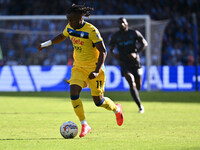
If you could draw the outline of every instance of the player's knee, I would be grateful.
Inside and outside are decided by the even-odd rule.
[[[99,96],[93,96],[93,100],[96,106],[98,107],[102,105],[104,101],[104,98]]]
[[[101,100],[95,103],[96,106],[99,107],[104,103],[104,99]]]
[[[130,89],[137,88],[136,85],[136,83],[134,82],[132,82],[130,84],[129,83]]]
[[[80,95],[81,89],[81,87],[75,85],[71,85],[73,86],[70,86],[70,96],[73,96]]]
[[[127,73],[125,76],[125,77],[129,84],[131,84],[135,82],[134,77],[131,73]]]
[[[137,80],[136,79],[137,83],[136,81],[136,86],[137,90],[141,90],[141,82]]]

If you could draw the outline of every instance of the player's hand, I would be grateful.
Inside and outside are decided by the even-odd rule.
[[[38,49],[39,53],[40,52],[45,48],[47,47],[41,47],[41,44],[40,44],[37,49]]]
[[[127,56],[131,59],[136,59],[137,58],[137,54],[135,53],[131,53],[131,54]]]
[[[89,74],[89,79],[93,79],[97,77],[99,74],[100,73],[94,71]]]

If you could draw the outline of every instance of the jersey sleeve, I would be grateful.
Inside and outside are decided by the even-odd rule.
[[[91,32],[89,34],[89,39],[91,39],[91,41],[95,44],[96,44],[103,41],[102,37],[101,36],[99,31],[97,30],[99,29],[93,28]]]
[[[67,25],[63,31],[63,35],[66,37],[70,36],[69,35],[69,33],[67,31],[68,26]]]

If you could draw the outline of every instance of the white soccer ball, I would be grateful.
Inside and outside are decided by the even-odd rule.
[[[78,127],[75,123],[71,121],[66,121],[68,122],[64,122],[60,127],[60,132],[63,137],[67,139],[72,138],[73,138],[77,135],[78,131]]]

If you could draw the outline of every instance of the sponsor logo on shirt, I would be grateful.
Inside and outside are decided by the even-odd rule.
[[[79,39],[74,38],[76,37],[71,37],[71,39],[69,40],[71,40],[73,44],[82,45],[84,45],[84,42]]]

